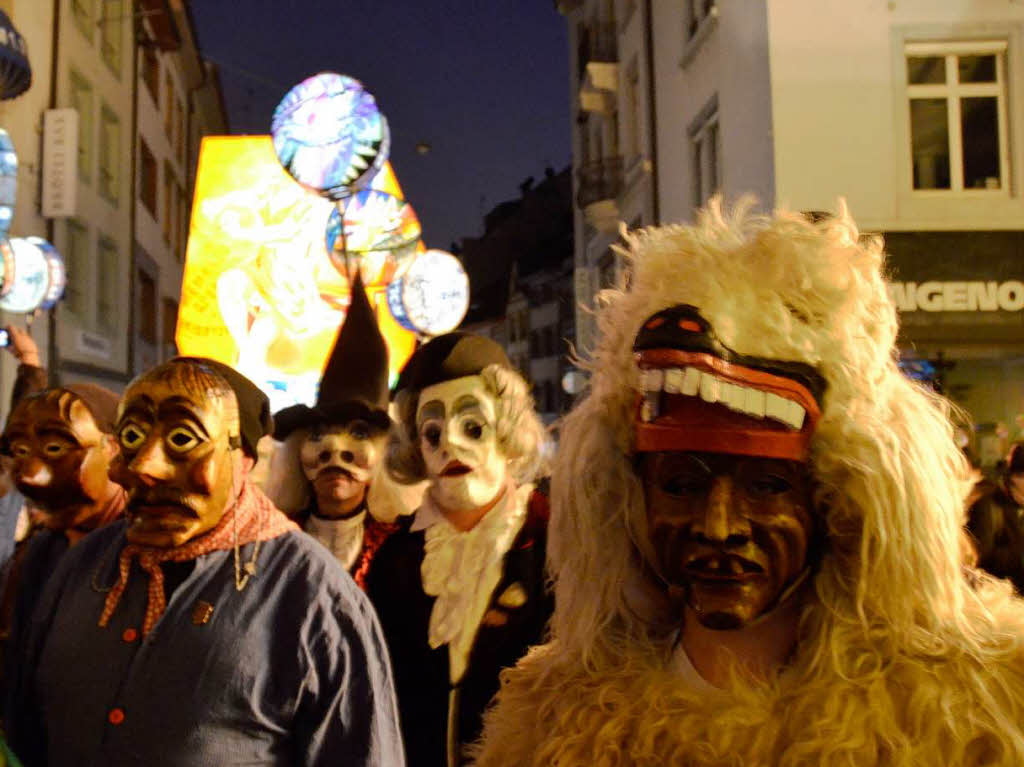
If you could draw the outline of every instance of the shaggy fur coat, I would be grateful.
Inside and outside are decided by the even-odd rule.
[[[549,556],[557,602],[549,643],[536,648],[508,673],[486,721],[477,767],[674,765],[766,767],[980,765],[1007,767],[1024,764],[1024,604],[1013,596],[1011,586],[965,568],[960,555],[965,500],[972,484],[968,466],[956,446],[946,403],[899,374],[894,349],[897,316],[886,289],[881,240],[861,236],[843,207],[836,216],[813,224],[800,214],[749,215],[742,207],[728,217],[713,203],[694,227],[667,227],[640,232],[632,238],[630,289],[606,291],[598,317],[601,339],[589,363],[591,391],[565,421],[553,476]],[[824,519],[828,543],[801,616],[797,646],[789,663],[767,682],[735,677],[721,693],[696,693],[668,664],[679,628],[642,566],[646,537],[643,488],[634,470],[632,438],[638,375],[631,351],[632,340],[645,317],[680,302],[697,306],[728,346],[742,353],[812,364],[828,381],[821,420],[810,448],[816,507]]]

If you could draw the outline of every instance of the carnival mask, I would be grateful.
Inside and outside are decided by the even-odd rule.
[[[116,431],[124,459],[113,478],[128,490],[128,539],[131,543],[166,548],[179,546],[215,527],[234,501],[242,480],[238,403],[233,393],[226,384],[192,364],[164,366],[160,375],[135,380],[123,397]]]
[[[11,415],[5,434],[13,460],[12,474],[20,492],[51,515],[54,527],[64,529],[80,525],[98,511],[97,506],[111,496],[112,485],[107,475],[112,457],[118,453],[113,438],[99,429],[90,410],[78,396],[67,390],[55,389],[21,400]]]
[[[702,624],[713,629],[740,629],[772,609],[805,575],[814,537],[810,480],[805,465],[793,461],[721,454],[668,451],[643,454],[642,475],[645,491],[649,543],[656,571],[671,588],[679,589]]]
[[[366,487],[379,460],[387,432],[374,427],[365,420],[357,419],[342,425],[333,425],[313,428],[301,445],[300,458],[304,474],[311,484],[321,511],[341,507],[343,512],[353,511],[363,499]]]
[[[481,377],[474,374],[425,387],[420,393],[416,419],[420,450],[431,482],[430,494],[443,511],[467,511],[482,508],[497,498],[506,483],[508,471],[506,455],[496,437],[496,399],[486,388]]]

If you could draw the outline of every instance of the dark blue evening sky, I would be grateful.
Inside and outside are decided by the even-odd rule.
[[[446,249],[453,240],[481,233],[483,214],[499,202],[519,196],[519,185],[528,175],[542,178],[545,166],[559,170],[570,162],[569,84],[566,22],[549,0],[293,0],[195,0],[191,5],[201,52],[219,65],[232,134],[268,133],[273,109],[289,88],[308,76],[327,69],[361,79],[389,120],[393,141],[391,160],[406,196],[420,216],[426,245]],[[425,156],[415,152],[417,142],[428,142],[432,148]]]

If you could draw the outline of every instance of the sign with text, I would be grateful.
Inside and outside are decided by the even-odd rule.
[[[1024,310],[1024,282],[1018,280],[998,281],[927,281],[919,284],[914,282],[889,282],[889,292],[899,312],[993,312],[997,311],[1016,312]]]
[[[64,108],[47,110],[44,114],[43,126],[42,181],[42,215],[47,218],[73,217],[77,211],[77,171],[79,115],[75,109]]]

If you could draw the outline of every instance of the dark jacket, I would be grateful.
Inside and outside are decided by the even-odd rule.
[[[425,531],[410,532],[413,517],[401,520],[400,529],[384,543],[373,562],[367,581],[367,591],[378,613],[391,655],[407,761],[411,767],[422,765],[446,767],[450,683],[449,678],[449,650],[446,644],[434,650],[428,644],[429,621],[435,598],[424,593],[420,573],[424,552]],[[535,491],[530,498],[526,520],[504,559],[503,571],[473,645],[465,674],[455,688],[457,717],[454,735],[460,749],[480,736],[482,713],[498,689],[500,670],[514,666],[531,645],[540,643],[553,608],[553,599],[547,587],[544,570],[548,513],[546,497]],[[502,597],[515,584],[527,595],[523,605],[509,608]],[[464,761],[460,753],[453,761],[457,765]]]

